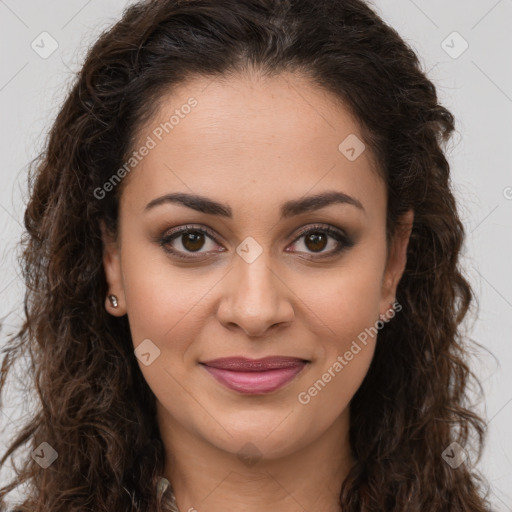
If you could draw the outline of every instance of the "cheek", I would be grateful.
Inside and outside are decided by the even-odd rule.
[[[214,277],[200,276],[190,270],[173,268],[164,255],[157,254],[157,250],[140,248],[144,245],[127,240],[123,247],[123,256],[122,260],[124,289],[132,338],[135,346],[145,339],[150,339],[162,350],[184,351],[188,340],[194,337],[194,324],[198,329],[197,315],[201,308],[201,299],[207,290],[215,285]],[[173,344],[165,343],[169,339],[173,340]],[[182,334],[188,331],[188,335]]]
[[[332,420],[347,406],[361,384],[368,370],[374,353],[379,316],[379,309],[381,290],[381,282],[384,265],[385,248],[367,246],[362,250],[354,253],[332,272],[314,280],[314,284],[302,290],[306,303],[317,319],[314,323],[320,327],[316,335],[318,341],[315,354],[317,364],[301,391],[297,401],[305,406],[326,415],[324,419],[327,423]]]
[[[311,297],[314,310],[321,319],[323,330],[317,334],[318,343],[315,355],[317,359],[310,376],[306,379],[297,396],[297,400],[309,420],[308,427],[314,430],[331,424],[347,407],[366,376],[374,354],[380,292],[380,270],[375,267],[358,266],[358,272],[342,272],[337,279],[326,280],[326,293],[316,292],[316,297]]]
[[[165,256],[155,255],[154,251],[141,249],[142,243],[133,243],[127,240],[124,244],[123,269],[124,289],[128,313],[128,318],[134,349],[140,346],[150,346],[151,360],[147,366],[139,357],[139,366],[146,382],[158,399],[169,405],[170,410],[179,415],[179,411],[187,411],[187,395],[182,393],[182,388],[179,383],[186,376],[189,360],[187,352],[195,340],[200,338],[201,330],[204,326],[204,297],[207,290],[213,288],[218,278],[205,275],[201,277],[189,270],[172,268]],[[182,421],[188,421],[185,416]]]
[[[364,259],[354,254],[354,264],[347,264],[340,267],[327,274],[318,274],[314,279],[314,283],[302,288],[301,298],[318,319],[317,323],[322,327],[322,335],[321,339],[325,340],[324,349],[329,352],[337,351],[343,353],[355,338],[367,328],[374,325],[379,317],[379,309],[381,294],[382,267],[373,259]]]

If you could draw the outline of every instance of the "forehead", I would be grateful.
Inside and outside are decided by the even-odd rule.
[[[361,128],[350,112],[325,91],[302,77],[292,74],[283,74],[269,78],[253,75],[239,75],[223,79],[202,77],[191,80],[161,98],[157,114],[139,131],[134,150],[152,146],[125,179],[122,201],[128,201],[140,211],[150,199],[167,192],[177,191],[200,194],[229,202],[235,196],[243,203],[245,199],[270,202],[278,198],[296,198],[306,194],[333,188],[370,201],[384,201],[385,190],[374,164],[369,148],[363,150]],[[347,148],[357,151],[351,153],[346,153]]]

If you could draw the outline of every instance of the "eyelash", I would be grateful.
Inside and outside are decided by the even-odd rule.
[[[322,253],[317,253],[311,258],[304,259],[318,259],[331,257],[353,246],[354,242],[342,231],[328,225],[322,225],[318,224],[312,226],[307,229],[300,231],[295,239],[293,240],[292,245],[298,241],[299,239],[312,233],[319,232],[327,234],[338,242],[338,247],[326,254]],[[194,256],[185,256],[178,251],[168,248],[167,245],[176,239],[181,235],[191,232],[195,232],[204,234],[210,237],[213,241],[219,245],[213,232],[206,228],[201,228],[191,225],[187,225],[165,234],[157,241],[165,251],[178,259],[191,261],[200,259]]]

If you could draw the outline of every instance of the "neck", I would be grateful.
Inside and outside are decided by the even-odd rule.
[[[348,411],[344,412],[321,437],[293,452],[280,458],[270,458],[258,452],[247,458],[224,450],[189,432],[167,415],[165,411],[161,411],[159,422],[166,453],[166,461],[164,475],[171,483],[179,510],[183,512],[224,512],[228,510],[243,510],[247,512],[259,512],[263,510],[285,512],[296,512],[306,510],[321,510],[325,512],[340,512],[339,497],[340,489],[353,461],[350,452],[348,438]]]

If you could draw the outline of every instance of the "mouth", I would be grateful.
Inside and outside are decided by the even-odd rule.
[[[250,359],[242,357],[231,357],[212,360],[200,363],[215,379],[229,389],[245,394],[262,394],[269,393],[283,387],[296,377],[306,366],[310,361],[294,357],[280,356],[272,356],[261,359]]]

